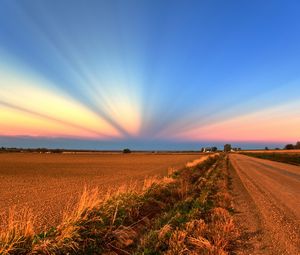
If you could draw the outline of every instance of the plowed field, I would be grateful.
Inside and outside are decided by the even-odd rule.
[[[27,153],[4,153],[0,155],[0,212],[3,216],[7,214],[8,209],[15,206],[17,211],[23,207],[27,207],[31,208],[37,220],[37,228],[43,229],[51,225],[55,225],[61,220],[62,212],[64,211],[75,202],[85,186],[91,187],[97,187],[104,192],[108,189],[116,189],[124,184],[136,183],[141,186],[145,178],[155,175],[163,175],[167,173],[169,167],[178,168],[185,165],[186,162],[195,160],[200,157],[200,154],[112,154],[103,153],[83,154],[49,154]]]

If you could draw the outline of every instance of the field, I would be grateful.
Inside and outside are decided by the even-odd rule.
[[[146,255],[163,254],[167,255],[190,254],[214,254],[225,255],[231,253],[238,236],[231,214],[232,208],[231,196],[228,192],[229,181],[228,176],[228,157],[223,154],[215,154],[173,172],[169,171],[167,176],[148,180],[142,189],[131,189],[115,193],[105,197],[99,195],[97,189],[83,192],[78,204],[64,216],[62,221],[43,232],[37,232],[32,227],[32,218],[28,214],[23,216],[21,221],[10,220],[10,225],[0,233],[0,254],[10,255],[41,254],[92,254],[121,255],[125,254]]]
[[[169,167],[176,168],[183,167],[185,163],[199,158],[201,154],[110,154],[106,153],[76,154],[50,154],[28,153],[2,153],[0,156],[0,195],[1,212],[4,218],[9,208],[15,207],[16,212],[25,207],[32,209],[33,213],[36,217],[36,227],[41,230],[51,225],[57,225],[61,220],[62,212],[69,210],[78,199],[86,185],[90,188],[98,187],[101,192],[118,189],[121,185],[136,185],[141,187],[144,179],[150,176],[157,175],[166,175]]]
[[[273,150],[268,150],[264,151],[246,151],[241,154],[243,154],[254,157],[259,158],[271,160],[286,163],[296,165],[300,165],[300,150],[283,150],[279,151]]]

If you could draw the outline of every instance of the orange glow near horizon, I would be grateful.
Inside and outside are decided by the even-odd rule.
[[[121,139],[125,136],[118,128],[80,102],[52,86],[42,79],[14,76],[8,72],[1,72],[0,111],[0,135],[5,136],[63,137],[91,139]],[[165,134],[161,139],[175,139],[191,141],[244,141],[248,142],[255,141],[292,141],[299,136],[300,116],[300,102],[295,102],[227,119],[222,121],[204,125],[193,129],[188,129],[184,131],[176,130]],[[137,104],[138,100],[132,100],[124,94],[116,91],[115,96],[111,102],[106,103],[106,112],[114,122],[132,137],[138,137],[142,123],[142,115]]]
[[[300,118],[300,107],[299,102],[287,105],[245,115],[197,128],[183,133],[179,135],[180,139],[193,140],[227,141],[263,141],[278,142],[293,141],[299,136]]]
[[[81,104],[66,96],[62,96],[58,91],[48,90],[37,86],[35,81],[17,79],[12,76],[1,76],[1,87],[0,96],[2,103],[0,101],[0,135],[20,135],[41,136],[84,137],[104,138],[109,137],[121,137],[120,133],[111,125],[102,118]]]
[[[31,114],[27,113],[3,106],[0,106],[0,116],[1,134],[5,136],[21,136],[19,135],[28,136],[33,136],[56,137],[73,137],[92,138],[96,136],[94,133],[82,130],[82,129],[74,127],[64,125],[57,122],[47,120],[47,119],[35,116]]]

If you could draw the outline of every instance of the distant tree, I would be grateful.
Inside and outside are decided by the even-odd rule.
[[[129,148],[125,148],[124,150],[123,148],[123,153],[128,154],[126,153],[131,153],[131,150]]]
[[[205,152],[203,151],[205,150],[203,146],[200,151],[201,152]]]
[[[231,144],[225,144],[224,147],[224,151],[227,152],[231,151],[231,147],[232,149]]]
[[[215,146],[211,148],[212,153],[213,152],[216,152],[218,150],[217,147],[216,148]]]
[[[280,148],[275,148],[275,150],[280,150]]]
[[[284,149],[289,150],[290,150],[294,149],[294,145],[292,144],[287,144],[284,148]]]
[[[54,149],[50,151],[53,153],[63,153],[63,150],[59,149]]]
[[[265,150],[269,150],[269,148],[267,147],[265,147]]]
[[[296,149],[300,149],[300,141],[298,141],[294,147]]]

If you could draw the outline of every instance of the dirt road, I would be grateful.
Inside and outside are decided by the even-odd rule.
[[[234,169],[231,169],[232,185],[232,189],[234,197],[234,207],[237,212],[234,218],[242,231],[240,247],[238,254],[289,254],[293,255],[300,254],[300,167],[236,154],[230,154],[230,160]]]

